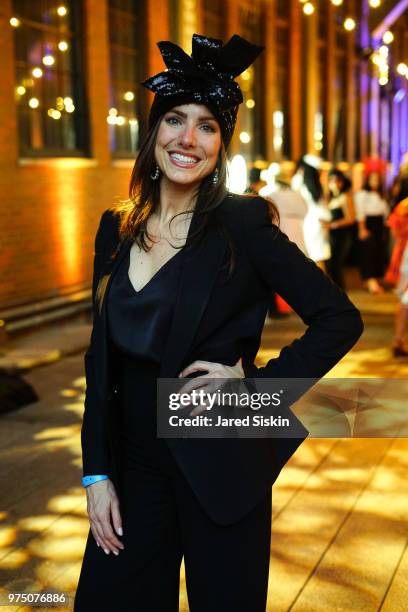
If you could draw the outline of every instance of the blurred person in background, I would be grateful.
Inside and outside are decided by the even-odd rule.
[[[304,239],[308,255],[320,267],[324,270],[326,269],[326,263],[330,258],[331,254],[330,249],[329,231],[323,222],[331,221],[330,214],[324,202],[322,184],[321,186],[319,171],[321,161],[318,157],[311,155],[306,155],[301,158],[297,164],[295,172],[291,180],[291,188],[302,196],[308,207],[308,212],[304,219]]]
[[[331,257],[328,263],[328,272],[333,280],[343,289],[345,288],[343,269],[352,243],[352,228],[356,220],[354,204],[351,192],[351,182],[345,174],[337,169],[332,169],[329,174],[328,185],[329,186],[330,198],[328,206],[331,217],[331,221],[325,223],[330,232],[330,237]]]
[[[389,207],[384,197],[384,192],[380,174],[374,170],[368,174],[362,188],[354,194],[354,199],[358,224],[359,254],[359,264],[361,277],[368,291],[373,294],[383,293],[384,290],[379,281],[383,278],[387,261],[387,234],[385,226],[385,222],[389,214]]]
[[[269,195],[264,197],[273,201],[279,212],[280,224],[280,228],[289,238],[293,242],[307,255],[308,254],[304,238],[304,220],[308,212],[308,206],[304,198],[297,192],[292,189],[290,175],[281,169],[275,180],[275,188]]]
[[[406,199],[398,203],[390,215],[387,221],[387,225],[391,230],[394,242],[392,252],[391,259],[384,278],[385,282],[392,287],[397,287],[400,277],[401,265],[405,249],[408,243],[408,196]]]
[[[408,243],[407,243],[404,250],[401,262],[400,269],[399,279],[396,291],[400,301],[395,317],[395,333],[393,345],[393,353],[394,357],[408,357],[408,344],[406,344],[405,339],[408,328]]]
[[[254,194],[258,195],[261,189],[266,185],[265,181],[261,179],[261,169],[254,166],[250,168],[249,173],[249,185],[245,192],[245,193]]]

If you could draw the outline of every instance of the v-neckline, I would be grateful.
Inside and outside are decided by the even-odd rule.
[[[138,295],[144,291],[146,287],[148,287],[156,278],[159,274],[179,253],[183,251],[184,247],[178,249],[178,251],[167,260],[139,290],[136,290],[130,278],[129,273],[131,253],[129,248],[128,266],[126,273],[127,279],[134,293]]]

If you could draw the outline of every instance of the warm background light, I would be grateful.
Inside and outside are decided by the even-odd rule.
[[[388,45],[392,43],[394,39],[394,36],[392,32],[390,31],[386,31],[384,34],[382,39],[384,43]]]
[[[303,7],[303,11],[306,15],[310,15],[313,14],[315,9],[313,5],[309,2],[307,2]]]
[[[239,135],[240,141],[245,144],[249,143],[251,139],[251,137],[249,133],[245,131],[242,131]]]
[[[39,100],[37,98],[33,97],[32,99],[31,97],[28,103],[30,107],[34,109],[39,107]]]
[[[352,18],[348,17],[350,18],[346,18],[344,22],[344,28],[348,31],[352,31],[354,30],[356,26],[356,22]]]

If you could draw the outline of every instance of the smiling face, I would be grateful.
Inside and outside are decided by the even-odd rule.
[[[206,106],[195,104],[184,104],[175,107],[163,115],[158,131],[155,148],[155,159],[163,175],[168,181],[181,185],[192,186],[200,182],[215,170],[222,141],[220,127],[214,116]]]

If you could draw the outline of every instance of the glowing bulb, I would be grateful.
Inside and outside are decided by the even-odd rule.
[[[54,64],[55,60],[53,56],[51,55],[45,55],[42,59],[43,64],[47,66],[50,66]]]
[[[397,67],[397,71],[400,75],[404,76],[408,74],[408,65],[404,63],[399,63]]]
[[[251,99],[248,99],[246,102],[246,104],[247,108],[251,109],[255,107],[255,100]]]
[[[123,96],[126,101],[133,101],[135,96],[134,97],[134,93],[131,91],[126,91]]]
[[[245,131],[244,131],[239,134],[240,141],[245,144],[249,143],[251,139],[251,137],[249,133]]]
[[[73,105],[67,105],[65,108],[65,109],[67,113],[71,113],[74,112],[75,108],[75,106]]]
[[[322,150],[323,147],[323,143],[321,142],[315,142],[315,149],[318,150]]]
[[[108,114],[107,119],[108,124],[113,125],[115,125],[117,120],[116,116],[114,115],[109,115]]]
[[[67,10],[65,6],[60,6],[57,8],[57,12],[59,16],[65,16],[67,12]]]
[[[65,41],[60,41],[58,44],[58,48],[59,50],[64,52],[65,51],[68,49],[68,43]]]
[[[341,6],[343,4],[343,0],[331,0],[332,4],[335,6]]]
[[[113,107],[109,109],[109,115],[112,116],[117,116],[118,114],[118,110],[114,107]]]
[[[65,106],[69,106],[73,105],[73,101],[71,97],[65,97],[63,100]]]
[[[356,25],[356,23],[354,19],[349,17],[350,18],[346,18],[344,22],[344,27],[347,31],[351,31],[355,29]]]
[[[312,3],[308,2],[305,3],[303,7],[303,11],[306,15],[310,15],[313,14],[315,9]]]
[[[41,78],[43,74],[43,72],[41,68],[37,67],[32,70],[32,75],[36,78]]]
[[[379,84],[382,85],[382,86],[387,84],[388,82],[388,77],[386,76],[381,76],[379,79]]]
[[[387,57],[389,52],[388,47],[385,45],[381,45],[379,49],[379,52],[382,57]]]
[[[124,125],[126,122],[126,118],[123,116],[118,116],[117,115],[116,120],[117,125]]]
[[[64,107],[64,102],[62,97],[57,97],[56,100],[56,105],[58,110],[62,110]]]
[[[9,21],[9,22],[12,27],[18,27],[20,25],[20,21],[19,19],[15,17],[11,17]]]
[[[32,97],[29,101],[28,103],[31,108],[34,109],[39,107],[39,102],[38,98]]]
[[[20,95],[24,95],[26,91],[26,88],[23,86],[21,85],[16,88],[16,91],[19,96]]]
[[[61,115],[61,112],[59,110],[51,109],[52,110],[51,115],[52,118],[56,120],[60,119]]]
[[[392,32],[390,31],[386,31],[384,34],[382,39],[384,43],[388,45],[392,43],[394,39],[394,36]]]
[[[134,126],[138,125],[138,120],[134,118],[130,118],[132,119],[129,119],[128,123],[130,124],[128,125]]]
[[[380,6],[381,2],[381,0],[369,0],[369,5],[373,8],[378,8]]]

